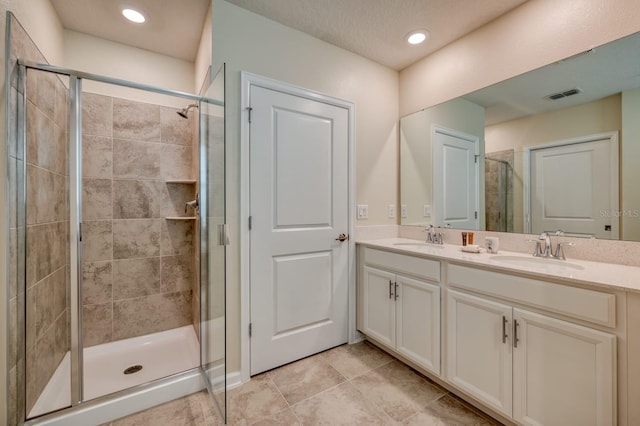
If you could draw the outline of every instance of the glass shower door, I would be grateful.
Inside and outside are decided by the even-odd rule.
[[[220,410],[222,417],[226,420],[226,354],[225,259],[228,240],[225,222],[225,151],[224,102],[225,70],[223,65],[203,95],[206,99],[199,102],[200,126],[200,177],[199,181],[200,203],[200,328],[201,370],[210,394]]]

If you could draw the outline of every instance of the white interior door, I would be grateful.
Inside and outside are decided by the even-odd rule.
[[[606,137],[585,142],[564,144],[532,150],[530,156],[530,182],[531,232],[537,234],[561,229],[568,235],[595,237],[607,239],[618,239],[618,215],[617,194],[618,190],[617,161],[618,156],[610,137]]]
[[[477,137],[459,132],[440,128],[434,128],[432,133],[433,147],[433,183],[435,224],[439,226],[449,225],[454,228],[461,229],[478,229],[478,177],[476,161],[478,150],[479,141]]]
[[[347,109],[319,101],[253,85],[249,92],[251,112],[250,137],[250,211],[252,227],[250,234],[250,269],[251,341],[250,370],[252,375],[347,342],[348,338],[348,242],[336,240],[340,234],[348,234],[348,199],[349,177],[348,169],[349,113]]]

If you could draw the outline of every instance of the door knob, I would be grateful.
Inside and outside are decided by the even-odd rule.
[[[344,242],[345,241],[349,239],[349,236],[343,233],[342,234],[341,233],[337,239],[336,237],[336,241]]]

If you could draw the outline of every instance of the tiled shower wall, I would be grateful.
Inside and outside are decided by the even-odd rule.
[[[83,307],[83,334],[85,347],[192,324],[192,306],[194,274],[194,244],[195,220],[173,220],[166,217],[193,216],[193,211],[185,211],[185,202],[195,198],[195,184],[169,182],[173,180],[194,179],[192,140],[193,124],[175,114],[177,109],[83,92],[83,245],[82,249]]]
[[[42,62],[47,62],[19,23],[11,16],[11,80],[10,88],[12,116],[8,124],[10,131],[9,139],[10,229],[10,334],[9,367],[10,371],[9,402],[10,421],[18,422],[18,408],[26,404],[26,411],[30,410],[65,354],[69,349],[67,288],[69,280],[69,262],[67,188],[68,184],[66,136],[68,101],[66,88],[60,79],[53,74],[30,70],[27,79],[27,119],[26,127],[27,145],[25,154],[17,139],[17,104],[24,94],[19,92],[15,59],[19,58]],[[17,188],[20,183],[19,172],[24,166],[26,153],[26,198],[26,260],[21,260],[21,239],[25,231],[18,210],[19,201]],[[26,373],[26,401],[22,401],[22,396],[16,389],[17,378]],[[26,304],[25,342],[18,335],[18,325]],[[24,359],[17,346],[24,343],[26,348],[26,355]],[[22,271],[26,272],[26,292],[22,285]]]

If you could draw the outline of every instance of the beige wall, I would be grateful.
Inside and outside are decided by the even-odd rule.
[[[196,86],[194,76],[194,63],[95,37],[73,31],[64,30],[64,66],[70,68],[111,77],[183,92],[193,93]],[[107,85],[88,80],[83,80],[83,91],[172,107],[183,107],[190,102],[183,99],[166,96],[144,91],[134,90],[124,87],[112,85]]]
[[[486,127],[485,131],[486,147],[486,152],[491,152],[512,149],[517,153],[523,151],[523,148],[571,138],[611,131],[619,131],[621,127],[621,95],[618,94],[577,106],[533,115]]]
[[[400,73],[400,114],[404,115],[468,93],[633,33],[640,30],[640,7],[637,0],[616,0],[614,5],[610,2],[599,0],[576,0],[568,1],[546,0],[530,0],[519,7],[407,68]]]
[[[200,42],[198,48],[194,65],[194,84],[193,93],[200,93],[204,80],[211,64],[212,56],[212,7],[210,5],[207,11],[207,16],[204,24]]]
[[[223,62],[227,62],[227,121],[226,137],[227,161],[227,219],[233,233],[228,253],[228,285],[227,301],[229,321],[228,352],[228,371],[239,371],[240,271],[239,231],[240,203],[240,133],[240,69],[354,102],[356,111],[356,160],[357,204],[369,204],[369,221],[360,221],[358,225],[395,223],[395,219],[386,219],[388,204],[396,204],[397,192],[397,162],[398,76],[397,72],[297,31],[286,27],[220,0],[215,0],[213,7],[213,70],[217,69]]]

